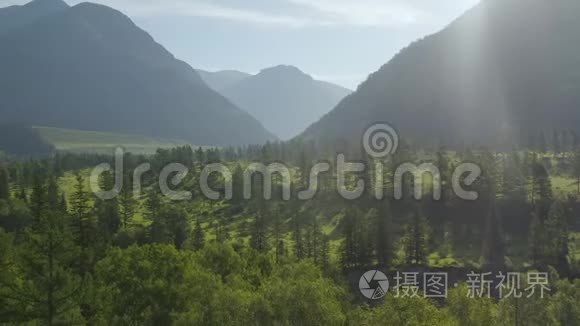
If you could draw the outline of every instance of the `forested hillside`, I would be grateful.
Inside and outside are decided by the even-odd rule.
[[[0,88],[3,92],[0,107],[3,122],[48,127],[130,133],[181,140],[200,145],[234,145],[262,143],[275,138],[255,119],[209,88],[190,65],[177,59],[147,33],[138,27],[125,15],[106,6],[84,3],[71,7],[59,0],[38,0],[22,7],[0,8],[0,17],[10,17],[2,22],[6,29],[0,32]]]
[[[140,163],[149,162],[155,169],[144,174],[142,195],[135,197],[131,186],[123,187],[118,197],[110,200],[98,199],[88,186],[88,169],[112,157],[93,155],[59,154],[52,159],[22,162],[3,159],[0,170],[0,262],[3,272],[0,278],[0,321],[9,323],[34,322],[45,324],[141,324],[270,325],[274,324],[369,325],[377,323],[395,325],[575,325],[580,319],[575,301],[580,295],[580,283],[576,280],[580,271],[580,232],[578,196],[580,155],[568,151],[495,153],[478,151],[424,153],[420,159],[437,162],[444,177],[462,160],[479,163],[485,173],[471,189],[480,192],[478,201],[465,202],[444,186],[442,201],[431,200],[431,189],[425,188],[425,197],[418,201],[409,196],[394,201],[392,183],[383,185],[386,196],[381,201],[367,194],[354,202],[337,195],[335,175],[321,175],[319,192],[313,200],[282,200],[281,179],[275,178],[273,200],[263,200],[260,177],[253,183],[256,196],[247,201],[242,195],[243,171],[251,161],[272,161],[284,159],[290,164],[295,189],[303,189],[308,184],[308,168],[315,160],[310,144],[294,143],[239,148],[194,150],[188,147],[163,150],[151,157],[126,154],[123,172],[126,185],[133,185],[132,172]],[[359,276],[373,268],[389,272],[434,271],[450,273],[457,284],[450,283],[448,296],[443,301],[402,294],[392,286],[384,300],[367,301],[359,294]],[[521,292],[530,285],[525,275],[541,272],[550,275],[545,297],[535,295],[498,300],[496,291],[469,297],[467,274],[477,272],[500,271],[522,274]],[[220,161],[233,172],[233,196],[231,200],[206,200],[197,180],[204,165]],[[162,194],[157,180],[163,166],[176,161],[189,167],[190,174],[172,190],[192,191],[191,200],[172,201]],[[390,180],[397,162],[417,161],[416,149],[408,148],[385,162],[384,180]],[[224,196],[224,180],[217,174],[209,178],[210,185]],[[100,177],[101,189],[112,189],[114,176],[107,172]],[[405,188],[412,187],[411,177],[405,179]],[[375,177],[362,175],[358,176],[368,182]],[[349,179],[349,188],[357,179]]]
[[[515,145],[526,146],[541,138],[550,138],[554,132],[567,135],[579,132],[580,115],[578,110],[580,83],[579,65],[580,35],[577,31],[580,14],[580,3],[576,1],[558,0],[548,2],[540,0],[484,0],[440,32],[417,41],[402,50],[378,71],[370,75],[355,93],[343,101],[330,113],[314,124],[303,134],[304,138],[335,144],[343,142],[356,143],[367,126],[380,121],[388,122],[410,141],[425,145],[455,147],[484,145],[509,150]]]

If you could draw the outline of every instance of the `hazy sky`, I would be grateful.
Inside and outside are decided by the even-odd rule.
[[[402,48],[420,37],[436,32],[478,2],[478,0],[243,0],[94,0],[120,10],[127,14],[140,26],[152,34],[154,38],[177,56],[195,67],[210,70],[234,69],[250,72],[256,72],[263,68],[280,64],[291,64],[318,78],[354,88],[370,74],[375,71]],[[29,0],[0,0],[0,6],[25,3]],[[83,1],[67,0],[70,5]]]

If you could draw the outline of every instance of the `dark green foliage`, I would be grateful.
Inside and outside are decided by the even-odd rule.
[[[574,285],[564,282],[558,284],[566,293],[564,298],[558,292],[542,304],[533,299],[519,298],[520,302],[465,299],[465,293],[454,292],[443,308],[424,300],[387,297],[387,304],[368,309],[350,303],[353,293],[347,282],[362,270],[377,268],[396,271],[410,268],[447,269],[449,265],[464,267],[481,257],[481,265],[472,268],[485,271],[512,267],[516,272],[530,266],[573,278],[577,270],[571,233],[576,232],[577,198],[557,199],[557,188],[550,192],[549,178],[555,168],[546,158],[528,159],[480,151],[459,154],[485,167],[486,175],[472,187],[480,192],[480,199],[473,202],[461,201],[451,195],[439,202],[406,200],[378,202],[368,198],[358,201],[343,201],[337,198],[332,187],[321,189],[317,198],[308,202],[254,199],[248,201],[208,201],[197,195],[192,201],[175,202],[166,200],[155,185],[156,169],[175,158],[198,166],[192,150],[161,150],[152,159],[154,172],[144,177],[143,220],[133,218],[121,229],[120,201],[124,199],[101,200],[88,194],[84,171],[71,177],[71,171],[65,169],[63,178],[57,179],[51,171],[55,161],[4,162],[18,188],[31,196],[29,205],[14,197],[0,201],[0,239],[0,323],[63,324],[147,324],[255,325],[365,324],[383,321],[404,325],[416,321],[418,325],[503,324],[497,320],[513,320],[515,307],[529,315],[515,317],[521,322],[545,325],[555,320],[575,322],[578,314],[572,307],[576,296]],[[299,159],[301,151],[291,145],[269,144],[267,151],[260,147],[225,151],[216,156],[204,150],[204,160],[214,157],[234,157],[231,167],[247,164],[238,158],[286,155]],[[540,162],[543,169],[527,170],[535,187],[522,187],[522,178],[507,178],[512,172]],[[64,166],[83,166],[95,158],[69,156]],[[105,173],[100,180],[102,189],[112,189],[113,175]],[[50,255],[58,261],[53,277],[46,271]],[[452,166],[454,159],[433,152],[432,157]],[[557,168],[565,175],[572,170],[563,158]],[[130,156],[126,162],[131,168],[143,161],[139,156]],[[521,252],[528,231],[529,235],[529,260]],[[60,250],[49,255],[42,247],[50,248],[50,242]],[[46,283],[59,285],[53,290],[46,288]],[[531,189],[537,189],[531,206]],[[192,189],[189,179],[182,189]],[[333,175],[326,183],[336,183]],[[29,245],[32,239],[42,244]]]
[[[545,267],[549,265],[556,267],[560,273],[564,276],[570,272],[569,251],[569,232],[568,213],[565,205],[561,202],[556,201],[551,207],[547,215],[542,218],[539,212],[534,215],[530,229],[529,241],[530,251],[530,257],[536,267]]]
[[[124,187],[121,189],[119,197],[119,209],[121,220],[121,224],[123,228],[127,228],[131,222],[134,216],[137,209],[138,202],[134,196],[131,177],[125,176],[124,181]]]
[[[5,199],[3,200],[8,200],[10,196],[9,181],[8,171],[4,167],[0,165],[0,200]]]
[[[413,215],[411,222],[405,227],[405,232],[401,241],[405,254],[405,262],[409,265],[422,265],[426,264],[427,260],[430,229],[424,217],[421,213],[417,212]]]
[[[294,249],[294,254],[297,259],[300,260],[304,259],[306,255],[305,254],[304,242],[303,237],[301,225],[299,221],[296,220],[292,223],[294,223],[293,231]]]
[[[393,247],[392,238],[393,234],[392,229],[391,213],[389,208],[383,205],[379,211],[373,210],[369,211],[369,219],[374,222],[374,227],[376,234],[375,247],[376,259],[379,266],[387,267],[391,264],[393,257]]]
[[[493,270],[491,271],[502,270],[505,266],[505,251],[503,233],[501,226],[502,224],[502,220],[497,207],[496,204],[495,194],[492,194],[492,198],[490,199],[489,212],[486,219],[485,230],[483,237],[482,250],[482,267],[486,270]]]
[[[188,238],[190,231],[187,212],[182,208],[163,205],[158,212],[153,218],[152,222],[148,230],[149,240],[154,243],[173,244],[176,248],[181,249]]]
[[[580,152],[575,152],[573,162],[573,171],[572,175],[574,176],[575,180],[575,184],[577,188],[577,195],[580,196]]]
[[[547,245],[548,250],[548,254],[550,258],[550,265],[555,266],[562,276],[568,276],[570,271],[569,254],[569,245],[570,241],[569,236],[568,212],[565,205],[562,202],[556,201],[550,209],[546,223],[546,230],[549,241]]]
[[[534,158],[531,165],[530,184],[531,202],[534,203],[537,201],[545,205],[545,202],[552,199],[552,190],[550,178],[546,169],[543,165],[536,161],[536,159]]]
[[[119,230],[121,226],[121,219],[119,211],[118,199],[114,198],[109,200],[104,200],[97,198],[95,200],[95,214],[97,218],[98,229],[102,239],[106,242],[111,241],[113,237]],[[102,174],[100,182],[100,188],[107,190],[113,189],[114,185],[114,176],[109,172]]]
[[[346,215],[342,223],[344,236],[344,240],[341,251],[342,266],[345,270],[367,266],[372,262],[374,249],[373,246],[375,238],[367,235],[373,234],[372,229],[372,223],[376,212],[372,211],[365,215],[361,216],[360,212],[355,212],[351,211],[346,213]]]
[[[158,246],[131,247],[125,250],[116,249],[96,265],[98,284],[102,289],[98,299],[100,319],[107,324],[148,323],[155,325],[166,325],[172,322],[172,313],[186,311],[190,308],[200,307],[209,313],[211,294],[217,289],[218,281],[215,277],[206,271],[201,270],[198,265],[194,263],[192,255],[187,252],[179,252],[172,246]]]
[[[529,243],[529,257],[534,265],[540,265],[545,260],[547,243],[548,242],[547,235],[544,224],[538,213],[532,215],[532,221],[530,227],[530,231],[528,239]]]
[[[88,193],[85,189],[85,180],[79,173],[75,178],[74,192],[71,197],[71,211],[72,225],[71,227],[75,243],[80,249],[80,257],[77,263],[80,275],[84,276],[92,271],[94,265],[95,255],[94,248],[97,237],[97,227],[95,218],[90,208],[90,198]]]
[[[199,250],[203,248],[205,243],[205,234],[200,221],[198,218],[193,233],[193,249],[195,250]]]
[[[74,245],[65,215],[61,213],[47,211],[40,216],[36,223],[25,232],[21,245],[17,250],[15,270],[18,276],[28,281],[24,283],[17,282],[9,287],[8,298],[12,298],[8,301],[8,307],[13,311],[19,320],[38,320],[47,325],[59,324],[71,318],[81,283],[79,278],[74,272],[72,268],[77,257],[77,251]]]
[[[26,203],[28,202],[28,197],[24,188],[21,188],[21,189],[18,195],[17,194],[17,198],[21,200]]]
[[[268,250],[267,235],[267,227],[265,218],[259,214],[256,218],[251,228],[251,235],[250,244],[251,248],[259,252],[265,252]]]
[[[31,205],[31,210],[34,218],[38,221],[43,213],[47,208],[47,196],[46,187],[43,178],[39,175],[34,175],[34,179],[33,181],[31,199],[30,197]]]

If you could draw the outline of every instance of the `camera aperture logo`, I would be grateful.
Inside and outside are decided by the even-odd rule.
[[[389,287],[389,282],[387,276],[383,272],[376,270],[368,271],[362,275],[359,281],[359,288],[363,296],[367,298],[372,300],[376,300],[380,299],[384,297],[388,291]]]

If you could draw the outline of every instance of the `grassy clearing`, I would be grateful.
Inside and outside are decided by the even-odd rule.
[[[558,176],[551,177],[552,188],[555,194],[559,195],[576,194],[577,192],[577,185],[575,184],[576,180],[572,177]]]
[[[45,141],[55,146],[57,150],[78,153],[86,153],[109,154],[117,147],[123,147],[127,151],[137,154],[154,154],[158,148],[172,148],[188,144],[184,141],[156,138],[138,135],[108,132],[87,131],[57,128],[43,127],[34,127]]]

